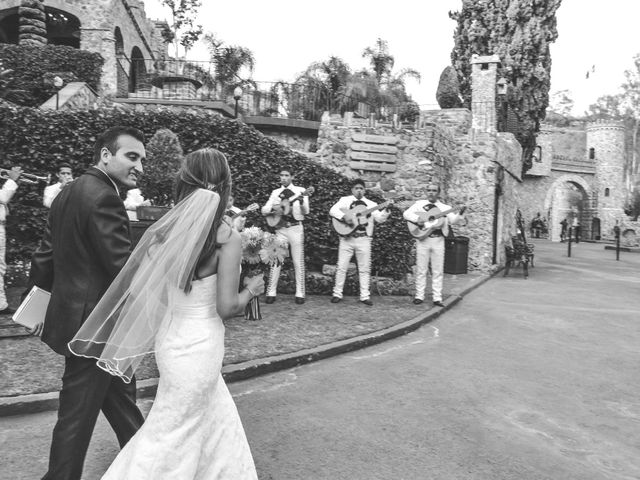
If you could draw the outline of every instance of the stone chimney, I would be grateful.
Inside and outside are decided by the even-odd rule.
[[[480,56],[474,55],[471,60],[472,68],[472,129],[477,132],[496,133],[497,129],[496,104],[496,91],[497,69],[501,59],[496,55],[486,56]]]

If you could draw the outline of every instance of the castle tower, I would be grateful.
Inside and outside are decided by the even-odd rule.
[[[480,56],[474,55],[471,60],[472,68],[472,129],[479,132],[496,133],[497,129],[496,104],[496,90],[497,68],[500,63],[500,59],[497,55],[485,56]]]
[[[596,214],[600,219],[602,236],[609,236],[611,231],[617,220],[624,217],[625,190],[624,177],[625,149],[625,129],[622,122],[608,121],[601,120],[588,124],[586,128],[586,154],[587,160],[595,162],[596,171],[594,185],[594,189],[597,194],[597,201]]]

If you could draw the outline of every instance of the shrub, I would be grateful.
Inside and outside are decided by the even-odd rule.
[[[102,67],[104,61],[100,54],[76,49],[72,47],[51,45],[41,46],[4,44],[0,43],[0,61],[5,69],[12,69],[12,88],[18,90],[27,92],[27,95],[20,99],[20,104],[26,106],[38,106],[55,94],[56,90],[51,81],[54,75],[60,75],[66,82],[76,80],[85,82],[96,91],[99,86]]]
[[[92,164],[92,147],[97,134],[114,125],[129,125],[142,129],[147,139],[151,139],[158,130],[167,129],[176,134],[185,153],[206,147],[217,148],[226,154],[231,167],[237,204],[243,207],[253,202],[264,204],[273,188],[278,186],[280,169],[287,167],[295,173],[294,183],[304,186],[315,186],[316,192],[311,201],[311,213],[305,223],[305,251],[308,270],[319,270],[323,263],[336,263],[338,238],[331,227],[328,214],[329,209],[341,196],[350,194],[350,180],[331,169],[320,166],[244,124],[203,113],[188,113],[165,110],[136,112],[113,109],[101,109],[86,111],[44,111],[28,108],[15,108],[0,104],[0,145],[3,145],[5,166],[19,165],[29,172],[42,172],[53,171],[57,163],[64,161],[71,165],[76,176]],[[21,186],[10,206],[12,215],[8,224],[9,260],[27,259],[36,246],[43,230],[46,211],[41,205],[42,188]],[[389,221],[378,226],[375,234],[372,273],[389,276],[400,277],[408,271],[412,242],[400,214],[396,210]],[[264,219],[258,214],[249,215],[248,222],[267,228]],[[381,201],[382,197],[370,194],[372,200]],[[147,165],[147,172],[152,172],[154,167]]]
[[[148,142],[146,146],[147,161],[144,167],[144,173],[138,186],[144,194],[145,198],[151,200],[154,205],[170,205],[173,199],[173,192],[174,178],[180,167],[183,153],[178,137],[170,129],[159,129]]]

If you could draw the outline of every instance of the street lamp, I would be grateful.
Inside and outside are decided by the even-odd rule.
[[[53,79],[53,84],[56,88],[56,110],[58,110],[59,106],[59,92],[60,88],[64,85],[64,82],[62,78],[56,75]]]
[[[243,93],[242,87],[238,86],[234,89],[233,93],[233,97],[235,101],[235,112],[234,117],[237,118],[238,116],[238,102],[241,97]]]

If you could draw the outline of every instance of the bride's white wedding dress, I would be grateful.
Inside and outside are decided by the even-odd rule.
[[[223,479],[234,480],[258,479],[247,440],[234,402],[222,378],[221,371],[224,349],[224,326],[216,311],[216,275],[193,281],[191,293],[175,292],[174,307],[161,328],[156,345],[156,359],[160,376],[155,401],[143,426],[118,455],[102,479],[157,480],[161,479],[182,480],[200,479],[205,480]]]

